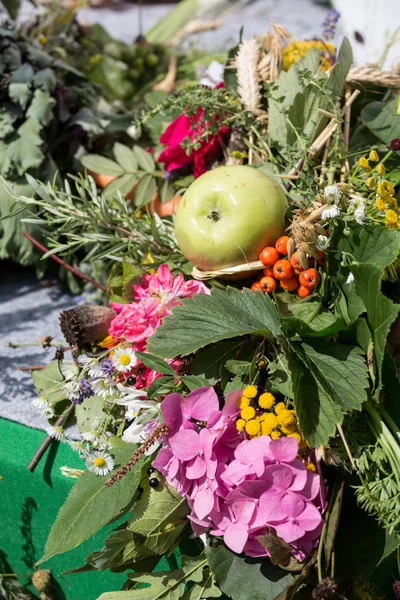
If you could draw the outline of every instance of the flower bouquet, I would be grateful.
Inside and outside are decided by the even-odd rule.
[[[101,594],[101,600],[230,597],[234,600],[400,598],[396,555],[400,542],[399,347],[399,211],[397,202],[400,161],[399,77],[373,67],[353,69],[351,47],[346,38],[337,52],[327,41],[297,42],[278,24],[261,40],[242,41],[230,54],[221,85],[197,87],[175,94],[137,118],[136,126],[151,130],[165,123],[155,155],[166,170],[162,180],[181,198],[177,214],[161,217],[148,206],[155,190],[154,157],[147,152],[147,173],[140,175],[141,193],[130,200],[121,189],[103,196],[91,177],[70,178],[62,188],[33,182],[39,199],[21,197],[52,229],[48,255],[61,254],[66,262],[79,249],[92,261],[102,260],[109,272],[107,287],[109,306],[78,306],[61,314],[60,323],[73,359],[64,358],[65,348],[59,348],[54,363],[34,376],[38,391],[37,406],[49,420],[48,436],[68,443],[82,457],[82,470],[63,468],[64,474],[78,479],[51,529],[41,563],[80,544],[103,526],[121,518],[101,549],[91,553],[78,572],[109,569],[128,572],[124,590]],[[127,147],[115,157],[121,169],[137,164],[138,152]],[[64,424],[74,415],[82,438],[70,438]]]

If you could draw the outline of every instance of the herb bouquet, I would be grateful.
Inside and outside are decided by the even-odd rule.
[[[83,247],[92,261],[103,260],[109,265],[109,307],[82,306],[62,313],[60,321],[74,360],[64,360],[59,349],[54,363],[35,376],[39,396],[35,403],[51,421],[47,434],[71,445],[82,457],[82,470],[64,469],[65,474],[78,479],[50,532],[42,562],[81,543],[108,522],[126,517],[80,570],[127,570],[124,591],[103,593],[101,600],[231,597],[235,600],[389,598],[400,597],[396,551],[400,545],[399,338],[398,334],[400,219],[397,201],[400,164],[399,78],[375,66],[353,69],[351,47],[346,39],[337,53],[329,41],[295,42],[283,28],[276,25],[263,39],[243,41],[231,51],[221,86],[194,88],[172,96],[138,118],[137,126],[150,129],[162,118],[165,125],[180,112],[160,137],[158,161],[165,166],[165,179],[177,195],[188,187],[175,216],[161,217],[146,209],[145,193],[136,205],[120,193],[101,195],[90,177],[74,181],[77,192],[34,183],[40,200],[24,199],[55,232],[49,240],[50,253],[59,253],[66,260]],[[80,442],[67,439],[63,424],[74,413],[82,435]],[[135,163],[135,152],[127,148],[116,157],[121,170]],[[239,218],[235,219],[226,197],[232,198]],[[150,181],[155,162],[147,163]]]

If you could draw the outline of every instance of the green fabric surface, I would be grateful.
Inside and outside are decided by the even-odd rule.
[[[27,465],[45,436],[44,432],[30,428],[8,420],[0,419],[0,499],[1,513],[0,536],[0,562],[7,573],[17,573],[21,582],[26,585],[33,570],[34,563],[42,556],[47,535],[56,517],[58,511],[76,480],[64,477],[60,472],[60,467],[64,465],[71,467],[82,468],[82,460],[65,444],[53,442],[33,474],[27,470]],[[117,525],[115,523],[104,529],[77,548],[65,554],[56,556],[39,568],[50,568],[56,583],[56,600],[95,600],[105,591],[119,590],[126,579],[125,573],[93,572],[70,575],[60,578],[60,574],[67,570],[84,564],[85,557],[91,552],[100,549],[107,534]],[[30,585],[29,590],[34,591]]]

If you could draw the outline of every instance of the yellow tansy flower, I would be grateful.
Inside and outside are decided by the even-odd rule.
[[[247,422],[245,427],[246,431],[249,435],[254,436],[260,433],[261,428],[260,423],[256,420],[254,419]]]
[[[391,224],[395,224],[398,220],[398,216],[394,210],[390,209],[386,211],[386,218],[387,222]]]
[[[378,162],[379,160],[379,156],[375,149],[371,149],[370,154],[369,152],[369,157],[368,157],[370,161],[374,162]]]
[[[286,71],[308,53],[311,49],[318,49],[321,53],[321,68],[326,71],[330,65],[328,58],[329,58],[329,54],[334,55],[336,54],[336,48],[331,44],[313,40],[308,41],[304,40],[300,40],[291,43],[286,46],[283,51],[283,69]]]
[[[385,189],[389,194],[394,195],[395,191],[393,186],[389,181],[385,181],[384,184]]]
[[[272,431],[271,435],[271,439],[276,439],[280,438],[281,435],[279,431]]]
[[[250,385],[244,389],[242,393],[243,395],[244,396],[251,399],[255,397],[257,394],[257,390],[256,386]]]
[[[307,462],[306,465],[306,469],[311,472],[314,473],[317,471],[316,467],[313,463],[309,462]]]
[[[239,400],[239,408],[241,409],[245,408],[249,406],[251,401],[250,399],[245,397],[246,396],[241,396],[241,398]]]
[[[259,406],[264,409],[271,409],[275,402],[275,398],[272,393],[267,392],[265,393],[264,393],[259,397],[258,402]]]
[[[301,435],[297,432],[293,432],[295,433],[291,433],[286,437],[291,437],[295,438],[298,444],[299,444],[299,446],[302,441]]]
[[[293,424],[289,425],[281,425],[281,431],[286,435],[288,435],[294,433],[296,429],[296,424]]]
[[[379,182],[377,186],[377,193],[382,197],[386,194],[386,190],[383,182]]]
[[[236,422],[236,428],[238,432],[242,431],[246,424],[246,421],[243,419],[238,419]]]
[[[277,418],[273,413],[269,413],[264,416],[261,425],[261,430],[263,435],[270,435],[273,429],[276,427],[278,423]]]
[[[247,421],[253,419],[255,416],[255,410],[253,407],[249,406],[242,409],[240,414],[241,418]]]
[[[359,162],[359,165],[364,169],[368,169],[369,167],[370,169],[369,162],[365,157],[361,157],[358,162]]]
[[[386,171],[384,166],[383,163],[380,163],[376,168],[377,171],[382,177],[385,176]]]
[[[284,403],[282,402],[281,402],[276,405],[274,410],[277,415],[284,410],[286,410],[286,407]]]
[[[381,211],[386,209],[386,204],[384,200],[381,197],[377,196],[375,204],[376,204],[376,208]]]
[[[285,410],[280,411],[278,415],[278,423],[281,425],[285,426],[289,426],[297,423],[297,420],[294,411],[289,410],[285,409]]]
[[[369,189],[374,189],[376,182],[375,178],[373,177],[369,177],[369,179],[367,181],[367,185]]]

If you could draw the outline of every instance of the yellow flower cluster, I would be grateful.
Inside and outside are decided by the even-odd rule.
[[[255,386],[247,386],[242,393],[242,396],[239,401],[240,416],[236,422],[236,427],[239,432],[244,430],[250,438],[257,437],[261,435],[268,435],[273,439],[277,439],[282,436],[294,437],[300,446],[304,444],[299,431],[297,422],[297,418],[294,410],[288,410],[283,402],[276,403],[275,396],[268,392],[263,393],[257,397],[258,391]]]
[[[283,49],[283,68],[285,71],[289,70],[292,65],[296,63],[308,53],[311,49],[319,49],[321,56],[321,69],[326,70],[330,67],[329,55],[336,55],[336,48],[331,44],[315,40],[305,41],[307,40],[301,40],[290,43]]]
[[[389,181],[384,179],[386,172],[385,167],[383,163],[379,163],[374,170],[381,177],[377,178],[374,174],[369,176],[366,183],[367,187],[371,190],[376,190],[375,206],[382,214],[385,210],[385,222],[388,228],[392,229],[396,228],[400,228],[400,217],[398,205],[395,196],[395,191],[393,186]],[[368,158],[362,157],[358,160],[359,164],[367,174],[371,173],[372,169],[369,162],[379,162],[379,156],[376,150],[372,149],[369,154]]]

